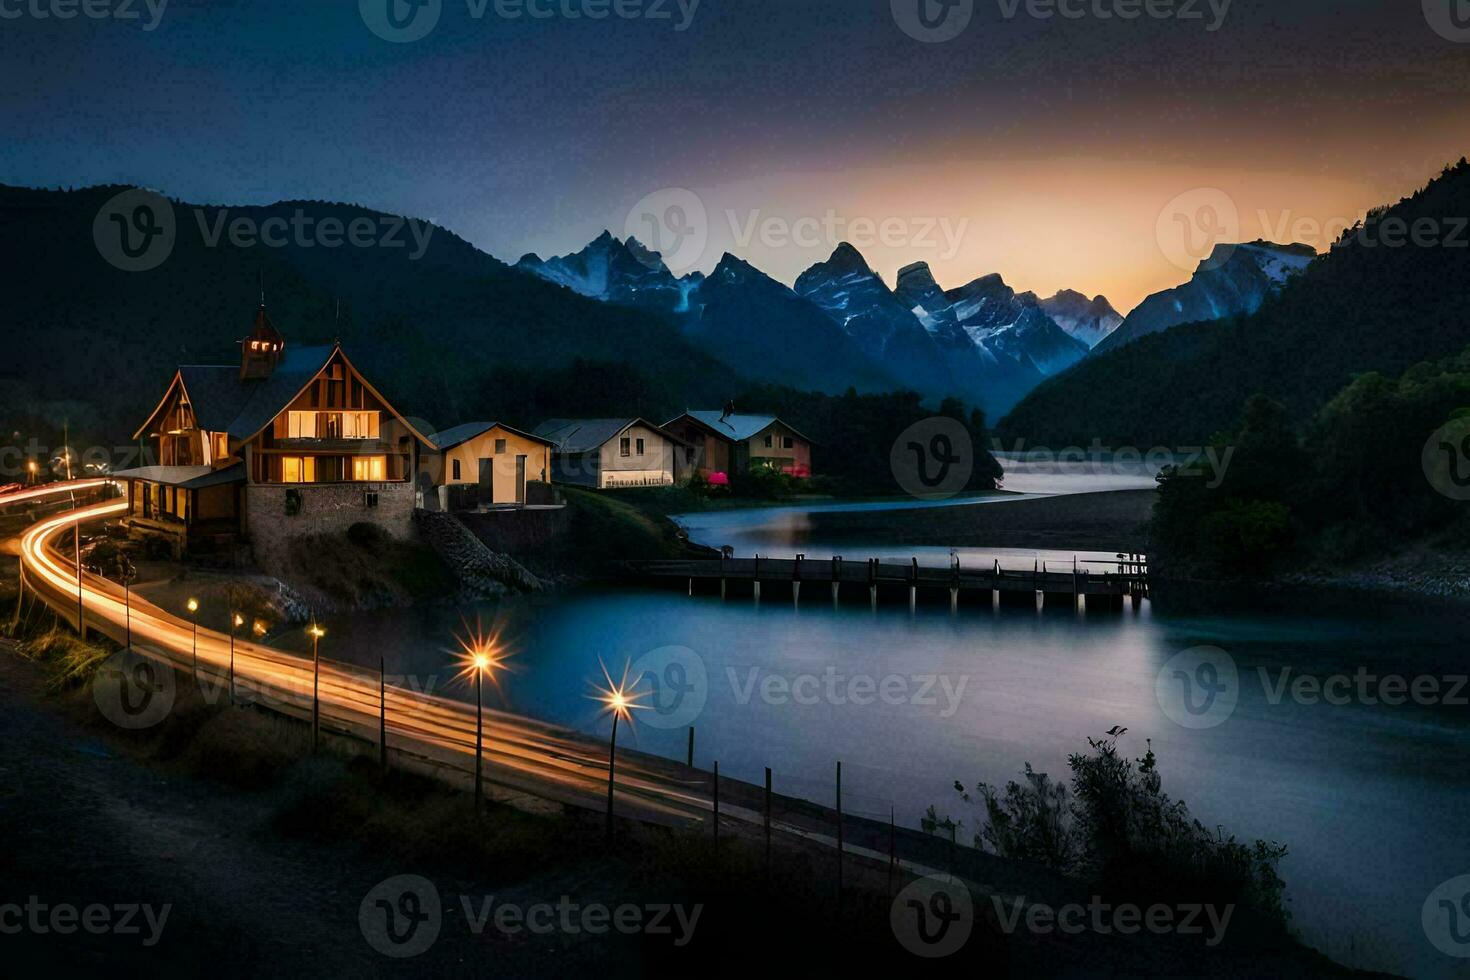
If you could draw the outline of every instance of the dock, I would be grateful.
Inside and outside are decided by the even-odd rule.
[[[723,599],[734,591],[760,599],[763,589],[789,590],[793,601],[800,603],[803,587],[816,594],[829,593],[833,604],[839,604],[844,594],[866,589],[870,604],[876,609],[880,597],[906,593],[910,607],[947,596],[952,609],[965,605],[1103,610],[1120,611],[1130,601],[1135,608],[1150,594],[1147,556],[1127,553],[1101,571],[1075,559],[1063,569],[1039,561],[1029,568],[1008,568],[995,561],[988,566],[965,568],[956,556],[949,568],[921,566],[916,557],[905,564],[873,559],[854,561],[839,557],[816,559],[754,557],[636,561],[627,563],[635,574],[654,580],[687,582],[689,594],[717,589]]]

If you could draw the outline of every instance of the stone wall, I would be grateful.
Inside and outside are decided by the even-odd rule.
[[[322,484],[287,486],[247,484],[244,495],[245,530],[258,564],[265,569],[280,568],[286,558],[288,544],[293,538],[323,534],[344,534],[352,524],[368,523],[378,526],[395,538],[406,539],[414,535],[412,519],[415,501],[415,491],[412,483],[379,484]],[[288,493],[294,490],[299,493],[301,505],[298,514],[288,517],[286,501]],[[368,489],[378,494],[378,506],[370,508],[365,505],[365,493]]]

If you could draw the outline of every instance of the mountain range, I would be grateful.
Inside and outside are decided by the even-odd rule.
[[[1470,283],[1470,163],[1463,159],[1419,191],[1393,205],[1374,209],[1321,257],[1311,260],[1305,248],[1252,245],[1236,249],[1226,262],[1197,274],[1195,282],[1219,284],[1221,279],[1242,274],[1248,289],[1232,283],[1209,295],[1251,299],[1265,279],[1280,284],[1264,293],[1256,310],[1149,332],[1114,349],[1100,348],[1075,367],[1037,387],[998,424],[1003,436],[1051,446],[1088,445],[1094,438],[1113,446],[1198,446],[1235,427],[1246,401],[1258,393],[1283,404],[1291,419],[1304,426],[1353,381],[1375,373],[1390,378],[1418,364],[1457,354],[1470,344],[1470,308],[1466,302],[1466,283]],[[1200,297],[1208,290],[1185,288],[1176,305],[1213,314],[1220,310]],[[1398,229],[1420,229],[1411,237]]]
[[[1142,337],[1186,323],[1213,321],[1236,315],[1253,313],[1290,278],[1304,270],[1317,256],[1316,250],[1305,244],[1281,245],[1264,241],[1217,245],[1185,284],[1149,296],[1108,336],[1095,346],[1094,353],[1101,354],[1117,349]]]
[[[956,289],[942,290],[925,262],[904,268],[891,289],[852,244],[840,243],[828,259],[805,270],[791,289],[728,253],[710,275],[673,276],[657,254],[634,239],[621,240],[606,231],[579,252],[545,259],[530,253],[515,267],[589,298],[670,316],[686,340],[735,368],[764,379],[820,391],[909,389],[935,399],[956,395],[995,414],[1006,410],[1042,381],[1082,359],[1094,343],[1123,321],[1103,296],[1076,305],[1069,291],[1043,302],[1032,293],[1017,293],[998,275],[984,276]],[[1051,302],[1072,329],[1061,327],[1044,306]]]

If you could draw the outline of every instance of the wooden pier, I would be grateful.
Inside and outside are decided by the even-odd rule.
[[[800,602],[803,585],[838,604],[844,591],[865,590],[875,608],[880,596],[906,593],[910,607],[947,596],[953,610],[968,596],[967,605],[988,604],[994,607],[1076,608],[1121,610],[1129,600],[1136,607],[1150,593],[1146,555],[1123,555],[1101,570],[1076,560],[1062,568],[1037,561],[1032,568],[1005,568],[997,561],[987,567],[965,568],[956,557],[949,568],[923,567],[916,558],[905,564],[873,559],[854,561],[838,557],[827,559],[779,559],[766,557],[640,561],[628,563],[635,572],[656,580],[687,581],[690,595],[717,584],[720,596],[728,597],[733,588],[761,599],[762,588],[784,590],[789,587],[792,601]]]

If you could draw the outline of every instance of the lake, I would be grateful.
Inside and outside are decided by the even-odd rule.
[[[633,742],[641,750],[683,759],[691,723],[696,731],[696,764],[757,783],[770,765],[777,791],[831,803],[834,763],[843,762],[845,809],[914,826],[931,802],[974,829],[976,813],[958,800],[951,784],[1005,783],[1027,763],[1062,780],[1068,755],[1116,724],[1129,729],[1121,744],[1130,756],[1141,756],[1151,738],[1168,791],[1204,822],[1244,838],[1278,839],[1292,848],[1282,867],[1297,930],[1308,943],[1351,965],[1422,976],[1451,975],[1460,965],[1431,946],[1421,925],[1421,908],[1436,885],[1470,871],[1465,815],[1470,811],[1470,690],[1458,689],[1470,632],[1461,613],[1296,595],[1284,609],[1250,607],[1205,615],[1161,615],[1147,601],[1137,612],[1087,617],[1039,615],[1013,610],[922,608],[912,617],[901,601],[872,612],[858,595],[834,610],[825,589],[794,606],[785,587],[767,586],[763,603],[629,588],[455,608],[361,614],[329,625],[333,656],[372,662],[385,650],[391,672],[412,672],[446,690],[454,633],[475,620],[500,629],[515,652],[514,668],[492,700],[498,706],[586,731],[605,731],[590,695],[604,662],[615,675],[634,662],[664,709],[639,712]],[[791,529],[802,527],[804,508],[772,508],[685,516],[693,537],[771,555],[791,553]],[[1199,716],[1172,691],[1173,677],[1199,678],[1200,657],[1236,674],[1233,693]],[[1394,704],[1397,680],[1435,679],[1440,693]],[[804,540],[801,549],[814,557],[862,543]],[[1072,554],[1019,552],[1002,558],[1069,561]],[[948,506],[1005,506],[989,501]]]

